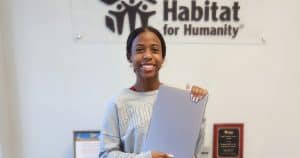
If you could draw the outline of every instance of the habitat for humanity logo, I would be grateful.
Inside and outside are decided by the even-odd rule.
[[[99,0],[105,4],[111,6],[112,9],[108,11],[107,15],[105,17],[105,21],[106,27],[116,34],[116,32],[120,35],[122,34],[124,27],[124,22],[125,18],[127,18],[129,23],[129,27],[130,31],[133,31],[136,27],[137,18],[141,18],[140,19],[141,26],[147,26],[149,18],[154,15],[157,12],[153,10],[148,12],[149,4],[153,5],[157,3],[157,1],[155,0],[126,0],[128,1],[122,0]]]

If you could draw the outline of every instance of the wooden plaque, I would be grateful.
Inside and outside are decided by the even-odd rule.
[[[244,128],[244,124],[242,123],[223,123],[221,124],[214,124],[213,139],[213,158],[243,158],[243,146]]]

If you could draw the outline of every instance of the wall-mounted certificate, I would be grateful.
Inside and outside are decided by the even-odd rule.
[[[73,132],[74,146],[74,158],[95,158],[99,157],[100,145],[99,140],[98,136],[99,138],[100,131],[75,131]]]
[[[223,124],[214,124],[213,141],[213,158],[243,158],[243,137],[244,127],[243,123],[227,123]]]

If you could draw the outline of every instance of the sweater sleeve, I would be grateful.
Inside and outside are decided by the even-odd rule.
[[[205,115],[202,119],[202,122],[198,138],[196,147],[194,157],[196,158],[200,158],[201,156],[201,154],[203,150],[203,146],[205,134],[206,120]],[[207,94],[204,98],[206,102],[204,103],[205,107],[208,101],[208,96]]]
[[[101,131],[99,139],[100,139],[100,149],[99,158],[152,158],[151,153],[150,151],[143,153],[135,154],[137,153],[126,153],[122,151],[121,142],[120,130],[119,125],[118,112],[116,106],[113,102],[110,102],[106,107],[101,127]]]
[[[196,147],[194,157],[196,158],[200,158],[201,156],[201,154],[203,147],[205,132],[205,123],[206,125],[205,121],[206,123],[205,119],[206,120],[204,117],[201,125],[201,127],[200,132],[198,138]]]

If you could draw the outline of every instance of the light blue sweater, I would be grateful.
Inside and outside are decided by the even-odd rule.
[[[146,138],[149,125],[151,118],[152,112],[152,108],[157,95],[158,90],[151,91],[145,92],[136,92],[129,89],[124,89],[122,92],[110,100],[110,101],[105,108],[104,116],[102,122],[100,138],[100,152],[99,157],[102,158],[151,158],[151,151],[145,152],[141,152],[142,147]],[[199,158],[204,137],[204,119],[202,125],[198,141],[198,145],[195,152],[195,157]]]

